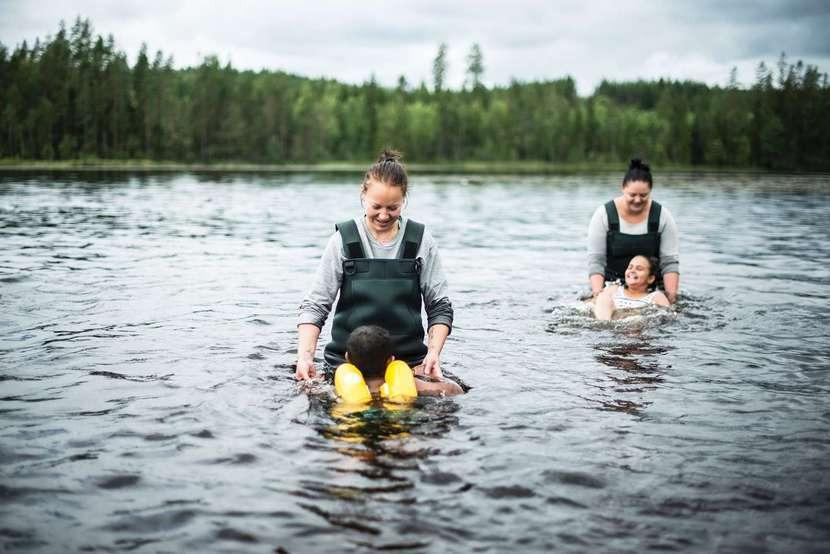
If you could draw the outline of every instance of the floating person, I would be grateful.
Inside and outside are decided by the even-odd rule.
[[[330,237],[311,287],[300,305],[298,328],[298,357],[295,376],[298,380],[309,380],[317,375],[314,359],[320,332],[339,292],[339,298],[334,313],[330,342],[325,347],[324,358],[329,371],[345,362],[346,341],[353,330],[363,325],[378,325],[390,331],[394,357],[405,362],[416,372],[442,381],[440,356],[452,326],[453,310],[448,294],[448,287],[435,241],[424,225],[402,216],[402,211],[407,198],[408,176],[397,151],[384,150],[374,164],[369,167],[363,179],[360,198],[364,214],[336,225],[336,232]],[[421,318],[422,306],[426,310],[428,343],[424,345],[424,330]]]
[[[609,320],[619,316],[621,311],[641,309],[650,306],[670,307],[670,302],[664,293],[659,290],[652,290],[656,282],[659,266],[658,258],[636,255],[630,262],[625,272],[625,285],[609,284],[595,299],[588,301],[593,303],[593,309],[595,317],[600,320]]]
[[[659,257],[661,270],[656,277],[657,284],[665,290],[665,295],[671,303],[676,302],[679,286],[679,258],[677,225],[670,211],[651,198],[653,182],[650,167],[639,159],[632,159],[622,182],[622,194],[596,209],[589,224],[588,242],[589,278],[592,297],[596,298],[603,290],[606,284],[612,282],[622,283],[631,258],[636,255]]]
[[[403,361],[395,360],[391,336],[387,330],[375,325],[360,326],[352,332],[347,340],[345,357],[347,362],[337,368],[334,379],[336,391],[341,400],[347,403],[360,404],[372,402],[372,394],[377,394],[383,399],[400,403],[410,401],[419,395],[454,395],[463,393],[462,387],[450,379],[439,382],[426,381],[415,377],[408,365]]]

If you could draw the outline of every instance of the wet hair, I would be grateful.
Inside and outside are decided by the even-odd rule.
[[[346,346],[349,362],[358,367],[365,378],[383,378],[388,360],[392,355],[392,342],[390,334],[386,329],[373,325],[358,326],[347,338]]]
[[[375,180],[390,186],[401,187],[404,198],[407,194],[408,178],[405,166],[401,161],[403,155],[398,151],[389,148],[382,150],[375,163],[370,166],[366,172],[363,180],[361,192],[366,192],[369,180]]]
[[[637,157],[630,160],[628,169],[623,179],[622,184],[623,188],[630,182],[639,181],[646,182],[651,190],[653,185],[653,181],[650,169],[650,166]]]
[[[637,257],[642,257],[647,260],[649,268],[649,276],[654,276],[655,280],[649,285],[648,284],[647,290],[651,291],[656,289],[658,281],[660,269],[660,262],[659,258],[652,256],[639,255],[635,255],[630,258],[629,265],[633,259]],[[623,284],[627,289],[627,285],[623,278]]]

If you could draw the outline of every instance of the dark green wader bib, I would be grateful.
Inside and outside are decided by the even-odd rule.
[[[333,368],[345,362],[345,346],[350,333],[356,328],[363,325],[377,325],[386,329],[392,336],[394,356],[413,366],[421,363],[427,351],[424,341],[424,331],[421,318],[422,299],[420,285],[421,260],[415,259],[424,233],[424,225],[411,220],[407,222],[398,256],[394,259],[375,259],[366,257],[355,222],[350,220],[335,226],[341,235],[347,259],[343,263],[343,279],[332,325],[332,341],[325,346],[324,358]]]
[[[640,235],[625,234],[620,232],[620,219],[614,201],[612,200],[605,204],[605,208],[608,219],[609,227],[606,240],[606,256],[605,281],[619,280],[625,283],[625,272],[631,259],[637,255],[643,255],[649,257],[659,257],[660,247],[659,220],[660,222],[661,207],[659,203],[652,201],[648,217],[648,233]],[[662,275],[658,272],[656,284],[662,288]]]

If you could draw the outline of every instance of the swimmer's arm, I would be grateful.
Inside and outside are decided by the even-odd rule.
[[[615,308],[613,297],[618,287],[617,285],[610,285],[604,289],[596,298],[593,307],[595,317],[599,320],[610,320],[614,312]]]
[[[592,274],[589,278],[590,285],[591,289],[591,293],[594,298],[599,295],[602,291],[605,283],[605,279],[603,274]]]
[[[416,377],[415,382],[416,388],[419,395],[448,396],[463,394],[463,389],[455,381],[449,380],[438,382],[426,381]]]

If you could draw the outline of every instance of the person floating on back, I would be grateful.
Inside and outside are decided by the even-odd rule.
[[[639,309],[652,305],[664,307],[669,307],[670,303],[665,294],[659,290],[650,290],[654,287],[659,269],[659,262],[657,258],[638,255],[633,257],[629,263],[625,272],[625,282],[623,286],[612,284],[605,287],[593,301],[593,309],[596,318],[600,320],[610,320],[621,310]]]
[[[395,360],[391,336],[387,330],[375,325],[365,325],[357,328],[350,334],[346,342],[346,363],[339,366],[335,373],[335,388],[342,401],[349,403],[367,403],[371,401],[373,393],[393,402],[404,402],[420,395],[453,395],[463,393],[463,389],[452,380],[433,382],[415,378],[409,366],[403,361]]]

